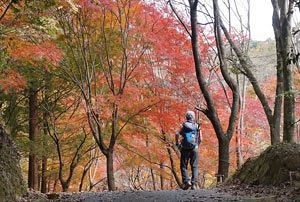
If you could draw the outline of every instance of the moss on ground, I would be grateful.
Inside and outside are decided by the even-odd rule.
[[[1,125],[0,126],[0,201],[15,201],[17,197],[23,195],[26,191],[23,179],[22,180],[21,170],[19,165],[20,157],[15,146],[11,140],[9,138],[5,132]]]
[[[300,145],[295,143],[290,144],[286,143],[281,143],[276,145],[268,147],[260,156],[253,158],[248,159],[242,167],[242,168],[237,171],[228,182],[230,183],[236,181],[246,184],[253,185],[270,185],[277,186],[286,183],[290,183],[290,175],[292,178],[292,184],[299,187],[300,181]]]

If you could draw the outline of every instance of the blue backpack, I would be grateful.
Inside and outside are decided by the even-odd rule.
[[[183,138],[182,142],[181,143],[182,148],[185,149],[194,149],[198,144],[197,129],[195,130],[191,130],[187,131],[187,130],[182,134]]]

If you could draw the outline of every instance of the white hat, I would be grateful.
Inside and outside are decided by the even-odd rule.
[[[189,120],[195,120],[195,113],[192,111],[187,111],[186,114],[186,119]]]

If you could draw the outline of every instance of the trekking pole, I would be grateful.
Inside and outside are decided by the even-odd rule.
[[[200,130],[201,130],[201,127],[200,114],[201,109],[199,105],[198,105],[195,107],[196,111],[196,116],[198,127],[198,136],[200,143],[202,140],[202,134]]]
[[[199,105],[198,105],[195,107],[196,111],[196,116],[198,127],[199,130],[200,128],[200,123],[201,125],[200,120],[200,112],[201,110]]]

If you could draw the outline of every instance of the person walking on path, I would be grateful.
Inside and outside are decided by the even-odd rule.
[[[186,121],[182,123],[182,126],[179,132],[177,132],[175,137],[176,145],[180,151],[181,155],[180,162],[180,168],[182,177],[182,181],[183,185],[182,188],[186,190],[191,187],[192,190],[197,189],[198,171],[198,162],[199,158],[198,151],[199,145],[202,140],[202,136],[201,131],[200,124],[195,123],[195,113],[192,111],[186,111]],[[192,173],[192,177],[190,179],[188,172],[188,164],[190,163]],[[179,144],[179,136],[183,137],[182,138]]]

